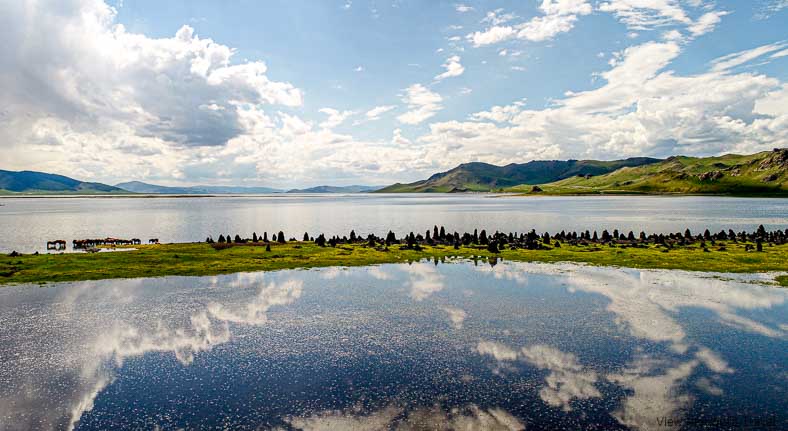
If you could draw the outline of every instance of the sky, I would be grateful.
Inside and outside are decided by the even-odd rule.
[[[147,0],[0,0],[0,169],[43,171],[112,184],[133,179],[165,185],[233,185],[289,187],[410,182],[473,160],[503,165],[542,159],[615,159],[635,156],[708,155],[751,153],[788,145],[788,0],[518,0],[501,1],[377,0],[162,1]]]

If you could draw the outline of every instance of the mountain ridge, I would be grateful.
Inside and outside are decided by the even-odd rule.
[[[673,156],[658,163],[635,167],[626,167],[603,175],[585,178],[577,176],[535,186],[530,185],[522,185],[509,188],[505,191],[532,194],[561,194],[572,195],[595,194],[706,194],[729,195],[761,195],[788,196],[788,148],[776,148],[771,151],[765,151],[748,155],[726,154],[721,156],[703,157]]]
[[[188,195],[192,194],[196,195],[209,194],[258,194],[281,193],[285,190],[266,187],[223,186],[164,186],[137,181],[131,181],[115,184],[116,187],[135,193],[160,194],[181,194]]]
[[[619,168],[629,166],[637,166],[658,162],[662,159],[644,157],[635,157],[625,159],[608,161],[590,160],[550,160],[532,161],[520,164],[514,162],[504,166],[499,166],[481,162],[471,162],[461,164],[451,170],[434,174],[427,179],[406,184],[398,183],[376,191],[382,193],[454,192],[476,191],[481,192],[491,192],[522,184],[536,184],[550,182],[580,174],[595,175],[611,172]]]
[[[93,182],[85,182],[61,175],[34,171],[14,171],[0,170],[0,192],[7,193],[19,193],[40,194],[44,193],[59,194],[116,194],[127,193],[126,191],[119,188],[101,183]]]

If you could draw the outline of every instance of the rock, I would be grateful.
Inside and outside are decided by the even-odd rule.
[[[702,181],[714,181],[718,180],[724,176],[724,175],[721,171],[715,170],[716,171],[711,171],[702,173],[697,177]]]
[[[538,185],[534,185],[531,190],[531,192],[536,193],[544,191]]]
[[[774,173],[763,178],[763,182],[772,182],[778,179],[778,175]]]
[[[788,149],[781,149],[775,148],[770,155],[763,160],[758,167],[759,171],[767,170],[773,168],[782,168],[780,169],[788,168]]]

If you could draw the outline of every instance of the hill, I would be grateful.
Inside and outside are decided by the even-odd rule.
[[[265,187],[247,187],[225,186],[199,186],[177,187],[162,186],[136,181],[133,181],[116,184],[116,187],[135,193],[156,194],[260,194],[279,193],[283,190]]]
[[[314,187],[302,189],[292,189],[287,191],[287,193],[362,193],[373,192],[381,188],[381,186],[349,185],[351,186],[334,186],[323,185]]]
[[[457,192],[476,191],[483,192],[494,191],[523,184],[539,184],[551,182],[578,175],[598,175],[607,173],[626,166],[640,166],[660,162],[660,159],[640,157],[610,161],[582,160],[552,161],[533,161],[522,164],[512,164],[501,166],[478,162],[466,163],[446,172],[438,173],[425,180],[407,184],[397,183],[377,191],[381,193],[446,192]]]
[[[0,170],[0,193],[63,194],[94,194],[117,193],[126,193],[126,191],[116,187],[100,183],[88,182],[83,182],[75,179],[60,175],[31,171],[18,171],[20,172]]]
[[[637,167],[626,167],[611,173],[591,177],[579,176],[539,185],[540,191],[534,191],[533,185],[523,185],[509,188],[508,191],[536,194],[708,194],[735,195],[788,195],[788,149],[775,149],[750,155],[729,155],[702,158],[679,156],[671,157],[661,162]]]

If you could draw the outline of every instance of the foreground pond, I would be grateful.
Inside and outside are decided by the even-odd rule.
[[[727,278],[677,271],[647,271],[546,264],[468,262],[437,265],[428,262],[360,268],[250,273],[204,278],[178,277],[73,283],[45,287],[11,286],[0,290],[0,429],[160,429],[193,428],[248,429],[436,429],[438,423],[453,429],[619,429],[736,428],[742,426],[785,428],[788,424],[785,401],[788,384],[788,290],[764,285],[767,275],[734,275]]]

